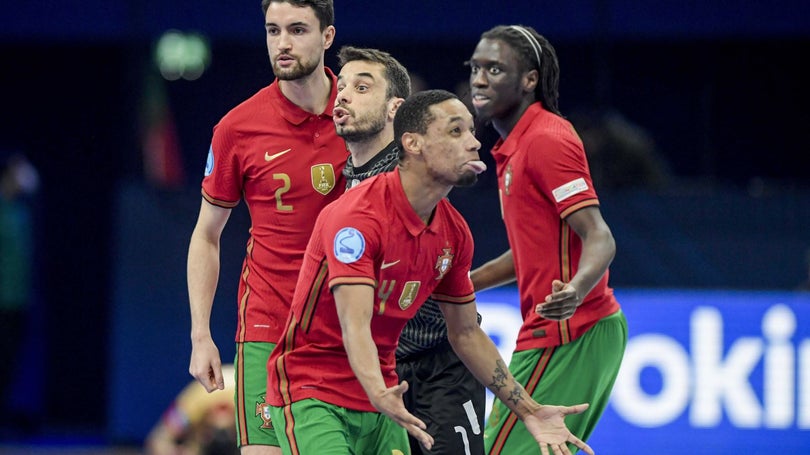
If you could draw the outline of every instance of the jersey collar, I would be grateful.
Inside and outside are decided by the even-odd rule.
[[[281,116],[288,122],[296,126],[300,125],[314,115],[302,109],[284,96],[278,84],[279,80],[275,78],[270,87],[272,95],[279,100]],[[333,114],[333,110],[337,94],[337,78],[330,68],[325,67],[325,72],[331,81],[330,98],[324,111],[319,117],[327,117],[331,119]]]

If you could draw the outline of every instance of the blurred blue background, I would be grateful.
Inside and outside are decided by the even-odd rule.
[[[0,149],[24,152],[39,172],[41,185],[36,201],[35,281],[22,344],[24,356],[3,368],[15,378],[4,399],[9,429],[0,433],[3,441],[74,440],[135,446],[188,379],[189,327],[185,275],[186,248],[200,202],[199,188],[213,125],[229,109],[273,80],[265,48],[260,2],[145,0],[28,1],[5,4],[0,19],[0,97],[5,107],[0,129]],[[481,32],[503,22],[532,25],[555,45],[561,64],[561,109],[583,130],[593,128],[593,154],[609,118],[619,122],[619,136],[637,138],[663,178],[652,181],[633,169],[610,167],[617,162],[630,162],[634,155],[591,156],[604,216],[617,238],[618,252],[611,270],[611,284],[619,290],[792,291],[808,278],[807,252],[810,248],[810,163],[807,140],[810,71],[805,61],[810,53],[810,3],[796,0],[766,3],[753,1],[641,2],[600,0],[487,2],[474,0],[375,2],[336,0],[336,44],[327,54],[327,63],[334,68],[337,49],[344,44],[377,47],[391,52],[427,87],[463,92],[468,71],[465,65]],[[225,359],[232,359],[236,281],[247,235],[248,215],[241,204],[234,212],[223,238],[223,269],[215,307],[215,338]],[[450,198],[468,219],[476,239],[476,265],[506,249],[492,170],[474,188],[454,190]],[[167,29],[202,36],[211,48],[205,71],[195,80],[161,78],[153,61],[155,46]],[[482,127],[485,162],[494,136]]]

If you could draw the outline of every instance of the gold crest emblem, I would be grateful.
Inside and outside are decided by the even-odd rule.
[[[334,189],[336,180],[334,169],[331,163],[325,163],[312,166],[311,169],[312,184],[314,189],[321,194],[326,195]]]
[[[450,248],[443,248],[443,254],[438,257],[435,268],[438,272],[438,277],[437,275],[436,280],[441,280],[449,269],[452,267],[452,263],[454,255],[451,253],[452,249]]]
[[[411,306],[416,300],[421,284],[419,281],[409,281],[404,284],[402,293],[399,299],[399,305],[402,310],[405,310]]]

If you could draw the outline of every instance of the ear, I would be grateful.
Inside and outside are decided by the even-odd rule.
[[[418,134],[410,132],[406,132],[401,136],[401,141],[404,151],[406,155],[411,154],[417,154],[421,153],[421,136]]]
[[[394,97],[388,101],[387,118],[388,122],[393,122],[396,113],[400,105],[404,102],[403,98]]]
[[[522,84],[524,92],[529,93],[533,93],[536,87],[539,82],[539,73],[537,69],[532,69],[524,74],[522,80]]]
[[[334,41],[336,31],[335,27],[330,25],[324,30],[322,35],[323,37],[323,45],[324,49],[329,49]]]

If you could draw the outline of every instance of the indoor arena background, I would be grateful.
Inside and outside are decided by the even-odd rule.
[[[554,44],[561,64],[560,109],[573,120],[603,128],[606,118],[622,121],[624,133],[646,139],[645,158],[653,161],[662,179],[598,168],[606,185],[597,187],[604,215],[618,242],[610,278],[629,321],[630,339],[626,359],[610,405],[590,443],[602,455],[634,453],[733,453],[777,447],[784,453],[799,453],[810,445],[810,292],[797,291],[810,273],[810,153],[808,142],[810,3],[802,1],[654,1],[604,0],[487,2],[476,0],[374,2],[335,0],[337,36],[326,63],[334,69],[341,44],[376,47],[391,52],[412,72],[420,88],[443,88],[463,94],[469,68],[464,66],[482,32],[497,24],[530,24]],[[138,454],[145,434],[190,376],[187,372],[190,346],[184,259],[200,202],[199,189],[213,125],[228,110],[272,80],[259,1],[95,0],[69,1],[30,0],[6,3],[0,16],[0,99],[3,103],[0,150],[24,152],[40,177],[33,216],[35,280],[21,338],[22,358],[1,368],[14,375],[11,389],[4,391],[0,453]],[[214,308],[213,332],[224,359],[232,359],[236,284],[249,222],[243,203],[234,212],[224,234],[222,274]],[[492,169],[472,188],[454,190],[449,197],[467,218],[476,240],[475,266],[506,249]],[[513,287],[479,295],[485,327],[507,356],[519,321]],[[159,39],[168,32],[193,44],[200,66],[174,55],[184,70],[163,79],[154,62]],[[483,159],[491,163],[492,132],[482,129]]]

